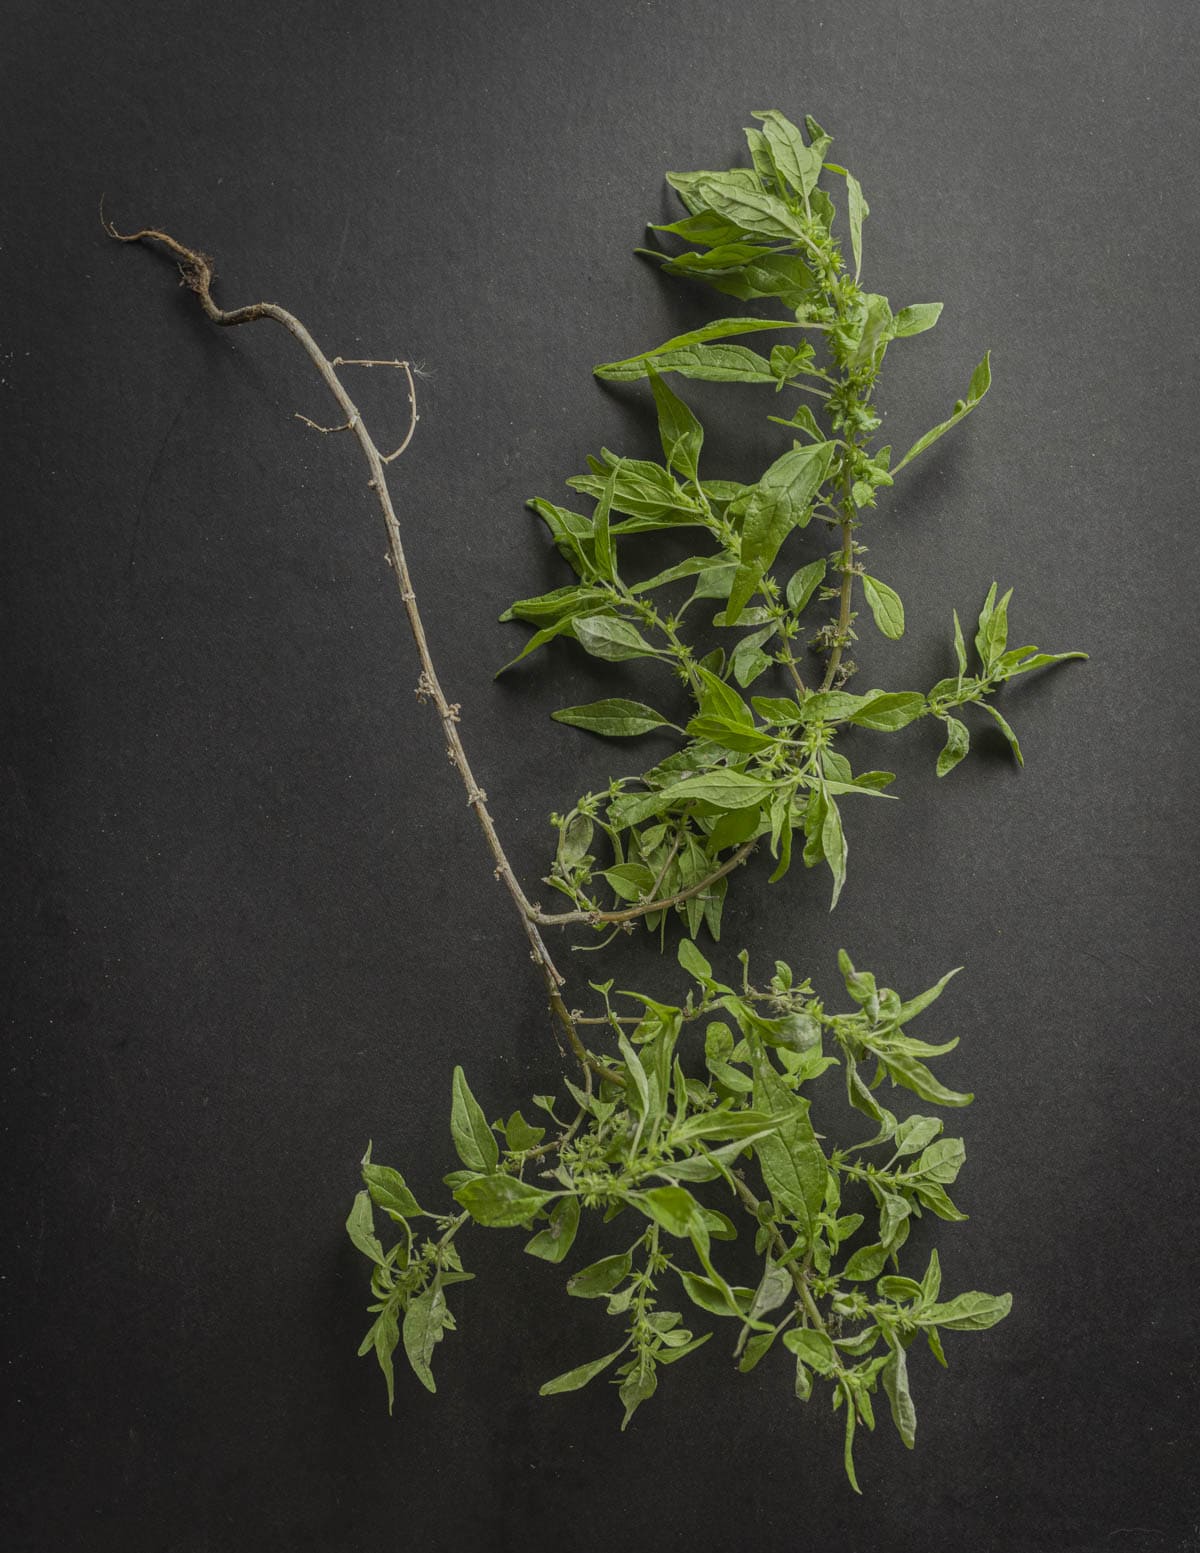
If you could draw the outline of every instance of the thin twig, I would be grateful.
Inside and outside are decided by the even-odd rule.
[[[642,902],[634,906],[616,911],[580,910],[563,913],[544,913],[538,906],[530,907],[531,920],[540,925],[567,925],[576,923],[603,924],[607,923],[620,924],[681,904],[700,894],[746,860],[757,845],[757,840],[753,839],[741,846],[717,869],[697,883],[668,897]]]

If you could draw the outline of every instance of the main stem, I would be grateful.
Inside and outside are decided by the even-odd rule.
[[[418,697],[434,702],[451,762],[458,771],[494,862],[496,877],[502,881],[520,917],[532,957],[546,984],[550,1008],[579,1063],[619,1083],[622,1076],[589,1055],[560,992],[566,981],[553,962],[536,924],[534,911],[507,858],[486,803],[486,795],[476,781],[458,730],[459,707],[447,701],[435,668],[419,609],[381,454],[335,368],[304,325],[293,314],[273,303],[261,302],[227,311],[212,299],[213,264],[210,258],[181,244],[170,235],[152,228],[124,235],[106,221],[105,229],[112,238],[125,242],[153,241],[165,248],[178,260],[184,282],[196,295],[207,317],[215,324],[227,328],[266,319],[276,321],[300,344],[324,381],[346,420],[339,429],[353,432],[370,471],[369,485],[379,504],[387,532],[390,558],[421,664]]]

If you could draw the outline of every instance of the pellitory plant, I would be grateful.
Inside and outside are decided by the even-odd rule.
[[[617,1385],[624,1427],[658,1388],[659,1373],[722,1331],[740,1373],[786,1355],[801,1402],[820,1388],[845,1418],[845,1470],[857,1490],[852,1450],[857,1427],[873,1428],[880,1389],[905,1445],[916,1439],[907,1354],[920,1339],[944,1365],[943,1333],[990,1328],[1010,1310],[1009,1294],[944,1293],[937,1250],[903,1268],[913,1220],[965,1218],[949,1195],[966,1153],[938,1114],[971,1101],[936,1078],[929,1062],[955,1047],[911,1032],[951,979],[906,997],[839,955],[844,995],[829,1005],[805,975],[778,959],[764,979],[743,951],[718,972],[697,939],[719,940],[722,905],[733,872],[757,851],[770,853],[772,882],[795,861],[828,867],[835,905],[847,875],[847,799],[889,800],[892,772],[855,769],[861,730],[892,733],[931,717],[946,730],[936,774],[946,776],[969,751],[968,708],[993,719],[1021,761],[1019,741],[996,703],[1010,680],[1073,656],[1008,645],[1010,592],[988,589],[969,648],[956,611],[947,675],[926,690],[857,687],[860,599],[885,642],[903,634],[905,609],[895,589],[865,566],[864,525],[899,473],[980,404],[992,381],[986,353],[947,418],[894,460],[873,401],[889,348],[934,326],[941,304],[892,305],[860,284],[865,197],[853,174],[828,158],[831,138],[809,117],[805,132],[773,110],[748,131],[750,167],[668,175],[686,214],[658,228],[676,247],[649,250],[668,273],[696,279],[751,307],[595,370],[606,381],[649,381],[662,447],[661,463],[602,451],[567,485],[593,503],[589,513],[534,500],[567,569],[563,585],[504,612],[536,628],[513,662],[560,636],[607,662],[645,661],[649,700],[609,699],[556,712],[558,720],[613,738],[666,730],[678,748],[639,774],[623,774],[553,816],[557,844],[546,880],[571,909],[547,913],[519,884],[461,740],[459,708],[444,696],[421,620],[385,473],[417,425],[410,364],[328,358],[295,316],[268,302],[225,311],[212,300],[212,261],[153,228],[123,237],[164,245],[214,324],[273,319],[295,336],[331,391],[343,419],[319,432],[347,432],[358,442],[388,533],[390,557],[421,661],[418,696],[431,705],[544,983],[554,1024],[577,1070],[562,1088],[492,1121],[455,1066],[449,1131],[460,1166],[444,1178],[453,1203],[423,1208],[399,1171],[367,1157],[346,1229],[371,1266],[371,1323],[359,1352],[376,1354],[392,1403],[396,1348],[431,1392],[436,1346],[455,1325],[450,1292],[467,1279],[458,1244],[468,1228],[520,1229],[528,1255],[567,1267],[584,1212],[610,1223],[611,1251],[566,1276],[568,1296],[603,1301],[616,1326],[611,1348],[546,1381],[543,1395],[575,1391],[604,1374]],[[664,937],[673,917],[687,930],[676,950],[691,987],[681,1002],[590,983],[590,1008],[576,1008],[541,930],[564,925],[618,933],[641,920]],[[703,426],[668,378],[756,385],[772,394],[781,450],[755,482],[702,473]],[[344,368],[383,365],[404,372],[411,410],[407,435],[393,454],[381,454],[343,383]],[[814,1081],[836,1066],[862,1138],[835,1145],[846,1125],[813,1124]],[[641,535],[686,530],[693,553],[647,575]],[[757,1271],[740,1282],[724,1244],[750,1237]],[[772,337],[768,355],[736,342],[752,334]]]

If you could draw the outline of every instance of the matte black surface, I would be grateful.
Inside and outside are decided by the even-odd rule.
[[[1195,20],[1190,4],[508,4],[7,4],[1,425],[5,442],[6,995],[7,1546],[15,1550],[435,1549],[819,1547],[845,1553],[1198,1548],[1194,936],[1197,394]],[[914,1357],[920,1443],[909,1456],[884,1425],[861,1445],[862,1501],[841,1481],[836,1419],[792,1403],[784,1365],[736,1378],[718,1342],[674,1370],[624,1436],[607,1387],[540,1403],[537,1383],[604,1348],[603,1315],[561,1295],[562,1272],[521,1256],[517,1237],[477,1234],[434,1399],[404,1374],[390,1423],[378,1373],[352,1355],[363,1327],[364,1274],[341,1229],[367,1138],[426,1194],[450,1165],[449,1071],[461,1059],[492,1113],[555,1086],[558,1069],[537,983],[415,685],[415,663],[357,455],[291,418],[328,412],[320,383],[281,330],[214,331],[159,257],[104,241],[95,214],[102,190],[119,223],[160,225],[219,256],[225,300],[274,299],[296,311],[332,353],[413,356],[428,367],[419,435],[395,483],[434,648],[506,838],[529,881],[547,861],[546,812],[604,776],[622,752],[546,720],[549,709],[636,682],[565,649],[497,686],[490,676],[522,637],[494,615],[563,574],[522,500],[556,491],[602,441],[635,455],[654,446],[643,392],[600,388],[588,368],[713,315],[714,295],[659,278],[630,253],[665,205],[663,168],[731,165],[751,109],[771,106],[825,122],[870,199],[865,277],[896,303],[943,298],[941,327],[891,352],[882,399],[898,444],[941,418],[990,344],[997,383],[985,407],[915,469],[868,534],[873,563],[909,603],[903,644],[864,643],[870,680],[925,686],[948,668],[950,607],[975,609],[993,576],[1013,586],[1016,639],[1093,655],[1006,696],[1029,763],[1018,773],[994,739],[939,783],[932,730],[878,740],[904,801],[854,812],[850,884],[834,918],[813,875],[739,880],[724,947],[795,958],[834,996],[838,945],[907,992],[966,962],[936,1022],[965,1039],[943,1075],[980,1096],[964,1116],[966,1225],[936,1227],[952,1285],[1014,1290],[1013,1317],[989,1336],[951,1338],[948,1374]],[[717,473],[755,473],[778,445],[752,390],[696,392]],[[681,992],[679,973],[640,940],[584,969]],[[371,413],[403,419],[396,384],[362,383]]]

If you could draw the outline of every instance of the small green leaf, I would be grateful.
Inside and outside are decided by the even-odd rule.
[[[924,714],[926,707],[925,697],[917,692],[874,693],[865,698],[865,703],[849,715],[848,721],[856,725],[884,731],[895,731],[906,726]]]
[[[700,1207],[689,1191],[681,1187],[661,1186],[631,1195],[630,1200],[670,1234],[683,1238],[690,1237],[703,1222]]]
[[[618,617],[603,615],[578,617],[573,624],[573,635],[589,654],[605,661],[616,662],[656,656],[656,650],[630,622]]]
[[[420,1207],[401,1174],[393,1168],[367,1163],[362,1166],[362,1177],[369,1191],[371,1199],[394,1219],[401,1220],[421,1213]]]
[[[954,645],[958,669],[958,674],[960,681],[967,671],[968,663],[962,627],[956,610],[953,610],[953,616],[955,635]]]
[[[837,1364],[837,1354],[832,1342],[826,1333],[807,1328],[794,1328],[784,1334],[782,1341],[785,1347],[818,1373],[822,1375],[832,1373]]]
[[[567,1292],[573,1296],[583,1298],[598,1298],[610,1294],[630,1274],[633,1259],[628,1251],[603,1258],[579,1270],[568,1279]]]
[[[893,1421],[903,1444],[910,1449],[915,1446],[916,1412],[908,1384],[905,1349],[897,1343],[890,1351],[881,1373],[882,1384],[889,1400]]]
[[[711,984],[713,980],[712,966],[698,949],[692,940],[683,937],[678,946],[677,955],[680,966],[701,983]]]
[[[896,640],[903,635],[905,622],[903,604],[898,594],[887,585],[874,578],[864,574],[862,578],[864,592],[878,629],[889,639]]]
[[[854,1281],[868,1281],[878,1278],[887,1260],[888,1250],[881,1242],[860,1248],[854,1252],[845,1265],[843,1276]]]
[[[493,1227],[509,1227],[527,1223],[557,1195],[533,1187],[509,1175],[496,1174],[478,1177],[458,1188],[453,1195],[478,1223]]]
[[[793,528],[806,526],[811,516],[811,502],[827,475],[835,448],[833,443],[820,443],[794,448],[775,461],[750,491],[743,521],[740,561],[725,613],[726,624],[734,625],[775,559],[781,545]]]
[[[972,374],[966,400],[958,402],[951,416],[922,436],[892,469],[893,475],[920,453],[930,446],[976,407],[990,387],[990,352],[988,352]]]
[[[965,1147],[963,1140],[955,1138],[942,1138],[931,1143],[922,1151],[914,1169],[927,1179],[949,1185],[955,1180],[965,1160]]]
[[[739,317],[719,319],[697,329],[672,338],[636,356],[598,365],[593,369],[596,376],[607,379],[639,378],[648,376],[650,367],[656,368],[660,373],[663,369],[658,358],[675,354],[710,341],[753,332],[776,331],[801,327],[799,323],[778,319],[760,319]],[[773,381],[773,375],[767,369],[766,380]]]
[[[628,1342],[620,1348],[601,1358],[582,1365],[551,1380],[541,1386],[539,1390],[539,1396],[546,1396],[573,1391],[580,1389],[611,1365],[629,1347]]]
[[[792,613],[797,615],[802,612],[824,579],[827,568],[827,560],[821,558],[802,567],[794,573],[787,584],[786,595],[787,604]]]
[[[1024,766],[1023,756],[1017,736],[1014,731],[997,709],[986,701],[981,701],[978,705],[995,720],[1004,736],[1012,749],[1018,764]]]
[[[905,1119],[897,1128],[893,1138],[895,1157],[902,1157],[920,1152],[930,1143],[941,1134],[944,1125],[940,1118],[926,1117],[914,1114]]]
[[[842,175],[846,179],[848,199],[848,222],[850,230],[852,251],[855,265],[855,280],[861,272],[862,250],[862,224],[869,211],[858,180],[845,168],[833,163],[827,163],[830,170]]]
[[[915,1318],[920,1325],[943,1327],[954,1330],[972,1331],[985,1330],[996,1324],[1010,1313],[1012,1302],[1011,1293],[997,1296],[972,1290],[946,1303],[930,1305]]]
[[[356,1195],[346,1223],[346,1230],[352,1242],[360,1252],[378,1265],[384,1266],[384,1256],[381,1244],[374,1234],[374,1222],[371,1198],[367,1190],[361,1190]]]
[[[895,315],[894,330],[896,337],[912,336],[933,328],[937,323],[944,306],[939,302],[912,304],[907,306]]]
[[[968,727],[958,719],[948,715],[945,719],[947,734],[946,744],[938,756],[936,771],[937,777],[942,777],[950,772],[968,753],[970,740]]]
[[[453,1321],[448,1310],[445,1297],[440,1287],[432,1286],[410,1302],[403,1322],[403,1343],[412,1369],[422,1383],[431,1393],[437,1392],[430,1365],[435,1345],[442,1340],[446,1330],[453,1329]]]
[[[579,1199],[572,1195],[560,1200],[551,1212],[548,1226],[533,1236],[524,1248],[527,1253],[553,1263],[562,1263],[574,1243],[580,1217]]]
[[[659,727],[671,726],[668,720],[652,708],[639,702],[618,698],[611,698],[588,704],[560,709],[551,714],[554,720],[609,737],[631,737],[640,735]]]
[[[835,908],[845,882],[848,848],[838,808],[826,787],[824,817],[821,829],[821,842],[823,853],[833,876],[833,889],[830,910]]]
[[[456,1066],[453,1073],[451,1130],[456,1151],[465,1166],[474,1171],[489,1172],[495,1171],[499,1158],[499,1147],[496,1137],[471,1091],[461,1066]]]
[[[692,481],[698,481],[698,461],[704,434],[701,425],[689,407],[665,384],[657,371],[650,366],[649,376],[658,412],[659,431],[666,465]]]

